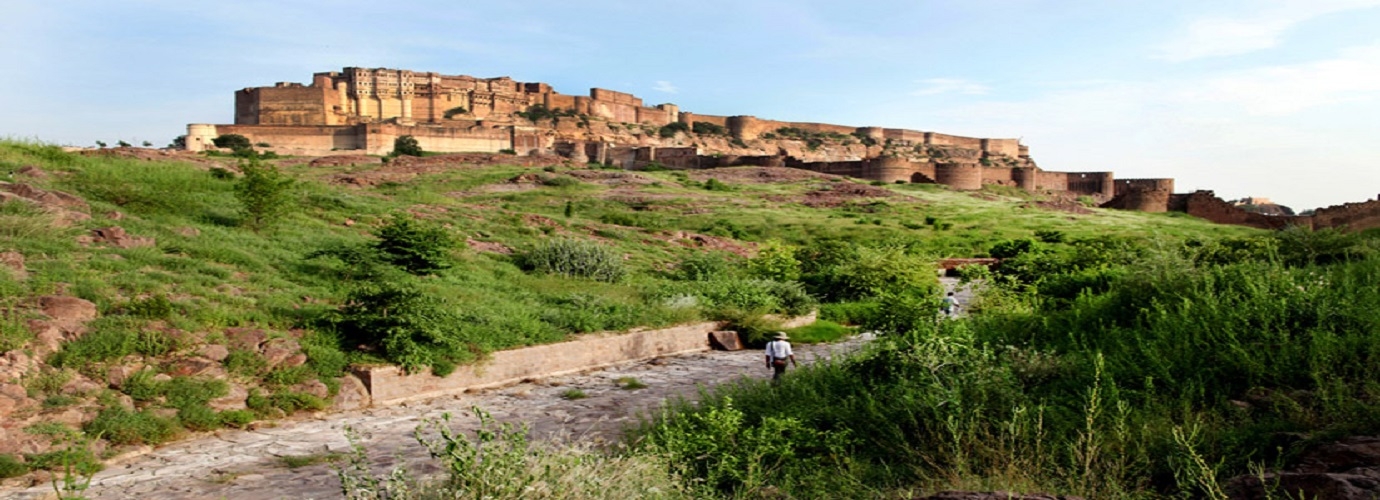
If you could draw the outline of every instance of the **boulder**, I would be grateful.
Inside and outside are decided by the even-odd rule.
[[[248,328],[237,328],[226,328],[225,333],[231,347],[237,349],[244,350],[257,351],[259,347],[267,338],[267,333],[263,330]]]
[[[240,410],[247,408],[246,401],[249,394],[246,388],[240,384],[230,383],[228,393],[223,397],[211,400],[208,404],[209,407],[217,411]]]
[[[282,338],[276,338],[267,341],[262,344],[260,350],[271,369],[280,365],[287,366],[292,366],[285,363],[301,352],[300,346],[294,339]],[[306,361],[303,357],[301,361]]]
[[[156,241],[150,237],[141,237],[130,235],[122,228],[118,226],[112,226],[110,227],[94,229],[91,232],[91,242],[105,244],[119,248],[126,248],[151,247],[156,245]]]
[[[170,374],[176,376],[205,376],[213,378],[222,378],[226,375],[222,367],[220,362],[202,357],[191,357],[178,360],[172,364],[169,370]]]
[[[89,301],[80,298],[67,296],[43,296],[38,299],[42,311],[57,325],[67,331],[73,331],[74,327],[80,326],[96,318],[98,313],[96,305]]]
[[[1356,436],[1311,448],[1301,455],[1296,465],[1286,470],[1259,475],[1251,474],[1239,476],[1226,482],[1225,491],[1232,500],[1249,500],[1273,498],[1286,494],[1293,498],[1321,498],[1343,500],[1380,498],[1380,437],[1368,436]]]
[[[121,365],[112,367],[107,370],[106,381],[111,388],[117,389],[121,389],[125,381],[132,375],[142,370],[142,366]]]
[[[330,400],[330,394],[329,387],[319,380],[314,379],[292,386],[290,389],[291,391],[315,396],[324,400]]]
[[[347,375],[340,378],[340,388],[336,395],[331,402],[331,410],[340,411],[366,408],[371,405],[371,397],[367,388],[360,379],[352,375]]]
[[[225,360],[229,356],[229,351],[227,347],[219,344],[207,344],[198,348],[197,353],[201,356],[214,361],[220,362]]]
[[[37,366],[37,362],[22,350],[16,349],[7,352],[0,356],[0,383],[18,382],[24,375]]]
[[[730,351],[742,350],[744,348],[737,331],[714,331],[709,333],[709,340],[712,347],[717,350]]]

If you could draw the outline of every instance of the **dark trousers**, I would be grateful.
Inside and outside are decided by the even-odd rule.
[[[783,359],[782,362],[778,363],[774,362],[772,367],[774,372],[773,379],[773,383],[779,383],[780,378],[782,377],[786,370],[786,365]]]

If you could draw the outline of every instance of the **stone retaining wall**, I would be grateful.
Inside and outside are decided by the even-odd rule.
[[[723,327],[721,322],[705,322],[663,329],[614,334],[598,334],[566,342],[493,352],[489,359],[474,365],[461,366],[446,377],[438,377],[429,373],[407,374],[395,366],[372,367],[356,369],[355,373],[367,388],[372,405],[386,405],[462,392],[466,390],[507,385],[527,379],[554,376],[600,368],[620,363],[710,350],[709,333]],[[817,318],[817,311],[804,316],[782,319],[783,330],[813,324]]]

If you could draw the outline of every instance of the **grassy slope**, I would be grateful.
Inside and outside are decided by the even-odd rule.
[[[1022,207],[1026,200],[987,193],[989,200],[935,186],[885,186],[899,195],[878,204],[865,200],[833,208],[810,208],[795,202],[801,194],[822,184],[819,180],[777,184],[732,184],[732,191],[709,191],[675,171],[642,173],[656,182],[631,188],[584,182],[560,187],[539,185],[516,188],[506,180],[527,172],[560,177],[567,167],[548,172],[512,166],[459,166],[365,189],[330,183],[333,175],[367,173],[387,166],[282,167],[294,179],[297,208],[275,229],[258,234],[240,227],[233,180],[216,179],[206,165],[66,154],[54,147],[22,142],[0,141],[0,179],[77,194],[89,202],[91,219],[67,224],[54,215],[16,202],[0,205],[0,249],[24,254],[29,277],[21,280],[0,271],[0,307],[8,311],[0,325],[4,348],[21,347],[30,337],[22,322],[37,315],[31,296],[68,293],[96,303],[103,316],[90,325],[93,339],[108,331],[135,332],[162,325],[192,334],[166,348],[131,347],[111,350],[110,364],[135,362],[143,356],[164,366],[204,343],[221,342],[226,327],[248,326],[287,336],[295,328],[313,359],[308,372],[285,374],[253,369],[232,369],[233,382],[279,394],[305,377],[329,381],[339,374],[340,345],[326,333],[311,329],[345,298],[337,263],[304,257],[310,251],[337,244],[363,244],[374,240],[370,233],[392,213],[406,211],[446,226],[457,238],[499,243],[521,251],[549,238],[594,239],[625,254],[633,272],[629,281],[611,284],[523,273],[508,256],[457,247],[455,268],[420,280],[427,293],[445,301],[461,314],[470,348],[483,351],[557,341],[586,330],[664,325],[695,319],[701,311],[665,307],[647,295],[667,282],[661,271],[697,250],[674,240],[677,231],[734,236],[748,244],[776,239],[794,245],[832,236],[870,245],[900,242],[936,257],[980,257],[995,241],[1028,236],[1039,230],[1062,231],[1071,238],[1117,234],[1204,238],[1253,232],[1171,215],[1096,210],[1088,216]],[[156,238],[156,247],[126,249],[76,243],[91,229],[120,225],[132,235]],[[156,296],[170,299],[172,314],[137,314]],[[43,179],[5,177],[6,173],[30,164],[50,173]],[[102,364],[68,365],[92,376],[103,374]],[[928,216],[953,226],[945,231],[923,224]],[[378,361],[363,353],[347,352],[350,361]]]

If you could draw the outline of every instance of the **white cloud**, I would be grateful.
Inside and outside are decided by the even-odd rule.
[[[665,93],[676,94],[680,89],[668,81],[660,80],[655,82],[655,84],[652,88],[657,91]]]
[[[986,86],[973,82],[961,79],[941,78],[935,78],[916,81],[925,86],[910,93],[911,95],[920,96],[926,96],[950,93],[954,93],[966,95],[982,95],[987,94],[990,89]]]
[[[1192,85],[1180,92],[1180,98],[1195,104],[1235,104],[1248,115],[1287,115],[1318,106],[1348,102],[1380,100],[1380,44],[1343,51],[1337,58],[1299,64],[1265,67],[1209,78],[1201,85]]]
[[[1237,17],[1222,17],[1198,19],[1190,23],[1170,40],[1158,47],[1156,57],[1170,62],[1180,62],[1203,58],[1238,55],[1276,47],[1287,31],[1299,24],[1320,16],[1341,12],[1380,6],[1380,0],[1276,0],[1267,3],[1265,8],[1254,14]],[[1250,3],[1250,8],[1260,8],[1260,4]]]

